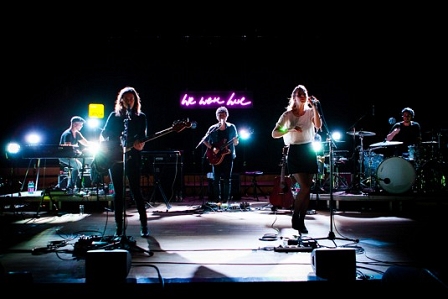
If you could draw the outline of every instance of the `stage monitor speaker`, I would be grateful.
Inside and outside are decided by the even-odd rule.
[[[356,253],[354,248],[315,248],[311,253],[311,261],[314,272],[318,277],[329,280],[356,280]]]
[[[126,282],[126,279],[131,267],[131,255],[129,251],[121,249],[106,250],[102,249],[90,250],[86,252],[85,265],[86,283],[93,283],[99,282],[106,283],[119,283]]]

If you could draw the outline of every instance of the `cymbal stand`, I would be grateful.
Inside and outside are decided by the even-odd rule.
[[[354,171],[355,173],[354,178],[352,184],[352,188],[350,188],[345,192],[347,193],[356,194],[360,194],[362,193],[360,189],[362,171],[363,169],[362,165],[363,163],[363,137],[365,137],[361,134],[359,134],[360,141],[360,145],[358,157],[358,161],[359,169],[357,168],[355,163]],[[354,140],[356,137],[356,135],[354,135]]]
[[[334,207],[333,186],[333,179],[330,179],[330,198],[329,202],[330,216],[330,229],[329,233],[327,237],[315,238],[312,239],[315,240],[322,240],[327,239],[332,241],[337,248],[337,245],[334,240],[338,240],[351,241],[357,243],[360,241],[357,239],[352,239],[346,238],[336,237],[334,231],[333,233],[334,219],[334,210],[333,205]],[[329,137],[327,140],[329,144],[330,170],[330,178],[334,177],[333,176],[333,170],[334,166],[333,159],[333,148],[334,144],[333,140]]]
[[[363,181],[369,184],[369,192],[373,192],[374,191],[373,187],[373,183],[374,175],[372,172],[373,161],[372,152],[376,148],[370,148],[368,151],[368,172],[365,170],[367,174],[366,173],[367,177]]]

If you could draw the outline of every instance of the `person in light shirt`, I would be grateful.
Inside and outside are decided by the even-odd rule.
[[[299,185],[300,189],[294,201],[294,207],[292,219],[292,227],[297,230],[302,234],[309,233],[304,222],[308,207],[310,202],[311,190],[314,175],[318,172],[318,168],[317,155],[313,148],[313,143],[316,134],[321,128],[322,122],[316,106],[319,102],[314,97],[310,97],[306,88],[304,85],[297,85],[293,90],[286,110],[280,116],[271,134],[274,139],[283,138],[284,144],[289,147],[287,158],[287,167],[289,174],[291,174]]]

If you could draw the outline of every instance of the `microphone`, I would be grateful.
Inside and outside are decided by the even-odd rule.
[[[313,103],[311,104],[314,105],[316,107],[318,106],[316,105],[320,102],[313,96],[310,96],[309,98],[309,102]],[[308,106],[311,108],[311,105]]]
[[[192,121],[191,123],[191,127],[192,129],[196,129],[197,127],[197,122],[196,121]]]

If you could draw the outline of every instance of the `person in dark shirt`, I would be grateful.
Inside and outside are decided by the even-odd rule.
[[[132,87],[127,86],[120,90],[116,98],[114,111],[110,113],[101,132],[102,146],[107,147],[102,156],[95,157],[97,169],[107,168],[114,188],[114,213],[116,225],[116,235],[121,236],[124,232],[124,205],[125,201],[124,188],[125,185],[123,172],[125,171],[129,186],[131,197],[135,202],[140,219],[141,229],[141,237],[145,238],[149,237],[149,231],[147,225],[147,218],[145,201],[141,191],[141,151],[143,150],[145,142],[143,141],[147,136],[147,119],[146,114],[141,111],[141,99],[136,90]]]
[[[409,107],[404,107],[401,112],[403,120],[395,123],[391,128],[389,132],[386,137],[386,141],[398,141],[403,143],[395,146],[394,150],[393,155],[398,156],[408,156],[408,151],[410,146],[418,146],[421,142],[421,128],[419,123],[413,120],[415,116],[414,110]]]
[[[226,107],[222,106],[217,109],[215,114],[218,121],[218,123],[210,126],[206,134],[207,138],[203,142],[207,149],[206,153],[210,164],[212,165],[213,179],[213,195],[215,201],[219,202],[229,203],[231,196],[231,181],[233,166],[233,162],[236,156],[235,146],[239,144],[239,137],[235,124],[228,122],[229,113]]]
[[[63,131],[60,137],[59,146],[72,146],[74,150],[73,155],[76,156],[81,154],[81,149],[79,149],[79,145],[87,147],[90,145],[90,142],[85,138],[81,132],[85,121],[82,117],[78,116],[73,116],[70,121],[70,127]],[[64,157],[59,159],[60,163],[69,167],[72,168],[71,175],[67,183],[66,190],[70,193],[77,192],[80,186],[77,186],[78,182],[79,175],[86,162],[81,161],[81,159],[73,157]]]

